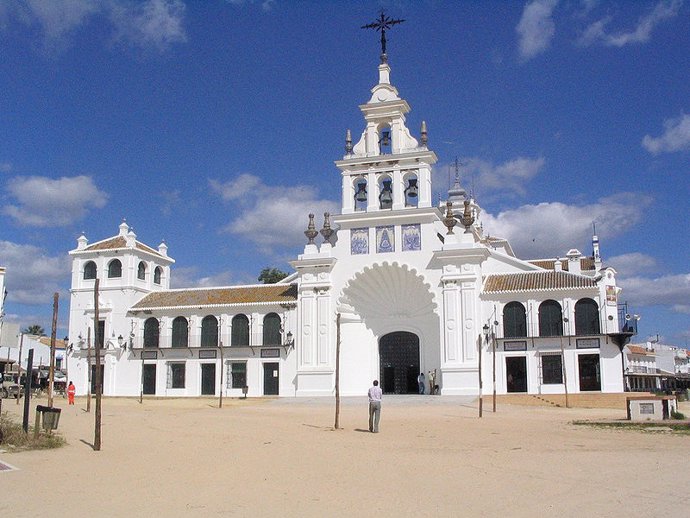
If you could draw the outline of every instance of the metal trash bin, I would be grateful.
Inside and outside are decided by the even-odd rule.
[[[61,410],[60,408],[49,407],[47,406],[37,405],[36,410],[41,415],[42,427],[44,430],[49,431],[56,430],[58,427]]]

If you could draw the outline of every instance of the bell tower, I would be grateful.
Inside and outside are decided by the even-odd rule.
[[[406,115],[410,110],[408,103],[400,97],[397,90],[390,82],[390,66],[384,60],[378,67],[379,81],[372,89],[370,100],[359,107],[364,116],[366,126],[358,142],[353,146],[350,129],[346,135],[345,156],[336,163],[342,174],[342,215],[360,212],[376,212],[395,211],[414,208],[429,208],[432,202],[431,167],[437,160],[435,153],[427,148],[427,136],[426,123],[422,121],[419,141],[413,137],[406,125]]]

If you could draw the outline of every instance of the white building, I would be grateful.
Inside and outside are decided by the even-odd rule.
[[[648,341],[640,344],[630,344],[625,347],[625,382],[627,390],[636,391],[673,391],[690,387],[690,371],[687,349],[661,344],[654,341]]]
[[[417,392],[416,375],[433,371],[441,394],[478,394],[480,367],[486,393],[491,393],[494,364],[498,392],[557,393],[585,391],[619,392],[623,391],[622,360],[618,342],[629,335],[620,334],[615,269],[602,266],[596,235],[591,258],[572,248],[563,258],[528,260],[517,258],[506,240],[483,234],[480,204],[456,182],[442,206],[432,204],[432,168],[438,157],[428,145],[425,123],[416,139],[405,124],[410,107],[390,81],[390,67],[383,61],[369,101],[361,106],[365,128],[355,144],[347,131],[346,154],[335,163],[340,173],[342,200],[340,215],[325,216],[320,232],[311,216],[307,230],[308,243],[292,265],[296,272],[279,284],[178,290],[169,289],[172,261],[163,243],[156,250],[140,243],[125,222],[116,236],[91,244],[81,235],[72,256],[70,340],[74,345],[68,370],[80,393],[86,392],[89,363],[88,343],[93,341],[95,278],[100,279],[98,335],[104,344],[104,394],[113,395],[196,396],[202,394],[240,395],[245,384],[251,396],[271,395],[292,396],[333,395],[335,385],[337,340],[340,336],[340,387],[342,395],[362,395],[376,378],[387,393]]]

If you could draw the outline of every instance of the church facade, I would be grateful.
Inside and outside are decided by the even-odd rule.
[[[379,379],[385,393],[417,393],[417,377],[422,371],[442,395],[477,395],[482,378],[484,393],[522,393],[539,394],[624,391],[620,343],[623,320],[619,314],[615,269],[602,265],[597,238],[593,236],[593,255],[585,257],[577,250],[564,251],[564,258],[518,259],[506,240],[483,234],[480,205],[456,181],[444,203],[432,203],[432,167],[438,158],[428,145],[425,122],[416,139],[405,123],[410,107],[390,82],[390,67],[383,59],[369,101],[361,106],[365,129],[355,143],[348,129],[344,156],[335,162],[341,177],[342,197],[340,214],[309,217],[304,250],[291,264],[296,271],[278,284],[192,289],[169,289],[173,261],[164,243],[155,248],[142,244],[124,221],[115,236],[91,244],[81,235],[72,256],[69,371],[81,395],[94,385],[94,337],[103,345],[102,375],[104,395],[208,396],[333,396],[337,377],[341,395],[363,395],[374,379]],[[98,319],[94,297],[96,278],[99,284]]]

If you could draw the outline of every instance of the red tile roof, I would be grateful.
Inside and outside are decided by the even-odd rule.
[[[262,285],[233,287],[198,289],[170,290],[151,293],[133,306],[131,310],[161,309],[177,307],[200,307],[236,305],[293,303],[297,301],[297,284],[268,284]]]
[[[89,251],[123,249],[128,248],[127,246],[125,237],[121,236],[118,236],[98,242],[86,247],[85,250]],[[162,255],[156,250],[138,241],[135,241],[135,245],[137,249],[162,257]]]
[[[586,277],[565,272],[549,271],[537,271],[533,272],[527,272],[507,274],[489,275],[485,281],[484,292],[489,293],[566,289],[596,288],[596,284],[593,279]]]
[[[551,270],[555,270],[555,259],[540,259],[536,260],[532,260],[528,261],[530,263],[541,268]],[[595,268],[594,259],[591,257],[581,257],[580,260],[580,266],[582,271],[593,271]],[[569,271],[568,263],[568,259],[561,259],[560,262],[562,266],[563,271]]]

